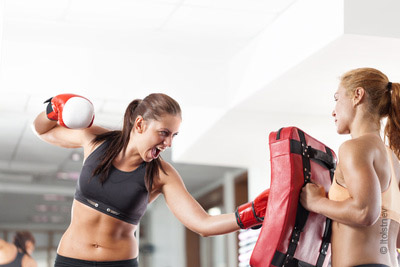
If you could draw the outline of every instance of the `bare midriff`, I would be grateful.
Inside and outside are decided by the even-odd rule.
[[[332,229],[332,267],[349,267],[360,264],[380,263],[390,266],[395,266],[391,264],[396,262],[396,258],[391,258],[396,248],[396,239],[399,228],[399,224],[397,222],[387,219],[379,218],[377,222],[373,225],[368,227],[359,227],[349,226],[337,222],[333,222]]]
[[[399,223],[394,220],[387,218],[381,216],[372,226],[351,226],[334,221],[332,225],[332,237],[331,241],[332,247],[332,267],[349,267],[361,264],[367,264],[378,263],[390,266],[397,266],[397,261],[395,257],[395,252],[397,244],[397,234],[399,230]],[[343,186],[344,180],[339,164],[337,167],[332,185],[329,192],[329,199],[336,201],[343,201],[350,197],[348,189]]]
[[[83,204],[76,200],[74,200],[72,207],[71,223],[61,239],[57,252],[59,255],[72,258],[91,261],[116,261],[132,259],[138,257],[138,246],[134,234],[138,226],[123,221],[102,213],[90,207]]]

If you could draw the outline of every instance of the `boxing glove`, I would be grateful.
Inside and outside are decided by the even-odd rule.
[[[67,128],[74,129],[78,129],[87,128],[91,126],[93,122],[94,118],[94,108],[92,103],[87,99],[81,96],[73,94],[60,94],[45,101],[44,103],[48,103],[46,110],[47,117],[51,120],[58,121],[59,125]]]
[[[266,189],[251,202],[246,203],[242,205],[237,208],[235,213],[236,221],[240,228],[245,229],[249,228],[256,229],[260,228],[262,225],[266,211],[267,205],[270,189]]]

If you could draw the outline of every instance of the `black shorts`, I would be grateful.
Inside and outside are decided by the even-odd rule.
[[[364,264],[355,266],[353,267],[390,267],[390,266],[383,264]]]
[[[71,258],[62,256],[57,254],[54,267],[92,267],[96,266],[113,267],[138,267],[138,263],[137,258],[132,259],[128,260],[116,261],[102,261],[104,262],[96,261],[90,261]]]

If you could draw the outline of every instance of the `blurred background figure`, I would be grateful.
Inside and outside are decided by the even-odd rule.
[[[28,231],[20,231],[15,233],[14,239],[12,244],[0,238],[0,267],[36,267],[37,263],[31,256],[35,248],[35,239],[33,235]]]

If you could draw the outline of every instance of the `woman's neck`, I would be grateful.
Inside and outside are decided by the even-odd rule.
[[[380,136],[380,120],[376,118],[370,114],[366,112],[358,112],[355,117],[351,126],[350,133],[352,138],[354,139],[366,134],[374,134],[378,136]]]
[[[115,167],[127,170],[134,169],[144,162],[142,158],[136,149],[130,144],[128,144],[127,148],[119,153],[119,154],[114,161],[114,165]]]
[[[380,129],[376,127],[368,127],[370,126],[362,127],[362,126],[352,131],[351,130],[351,135],[352,139],[354,139],[367,134],[372,134],[380,137]]]

